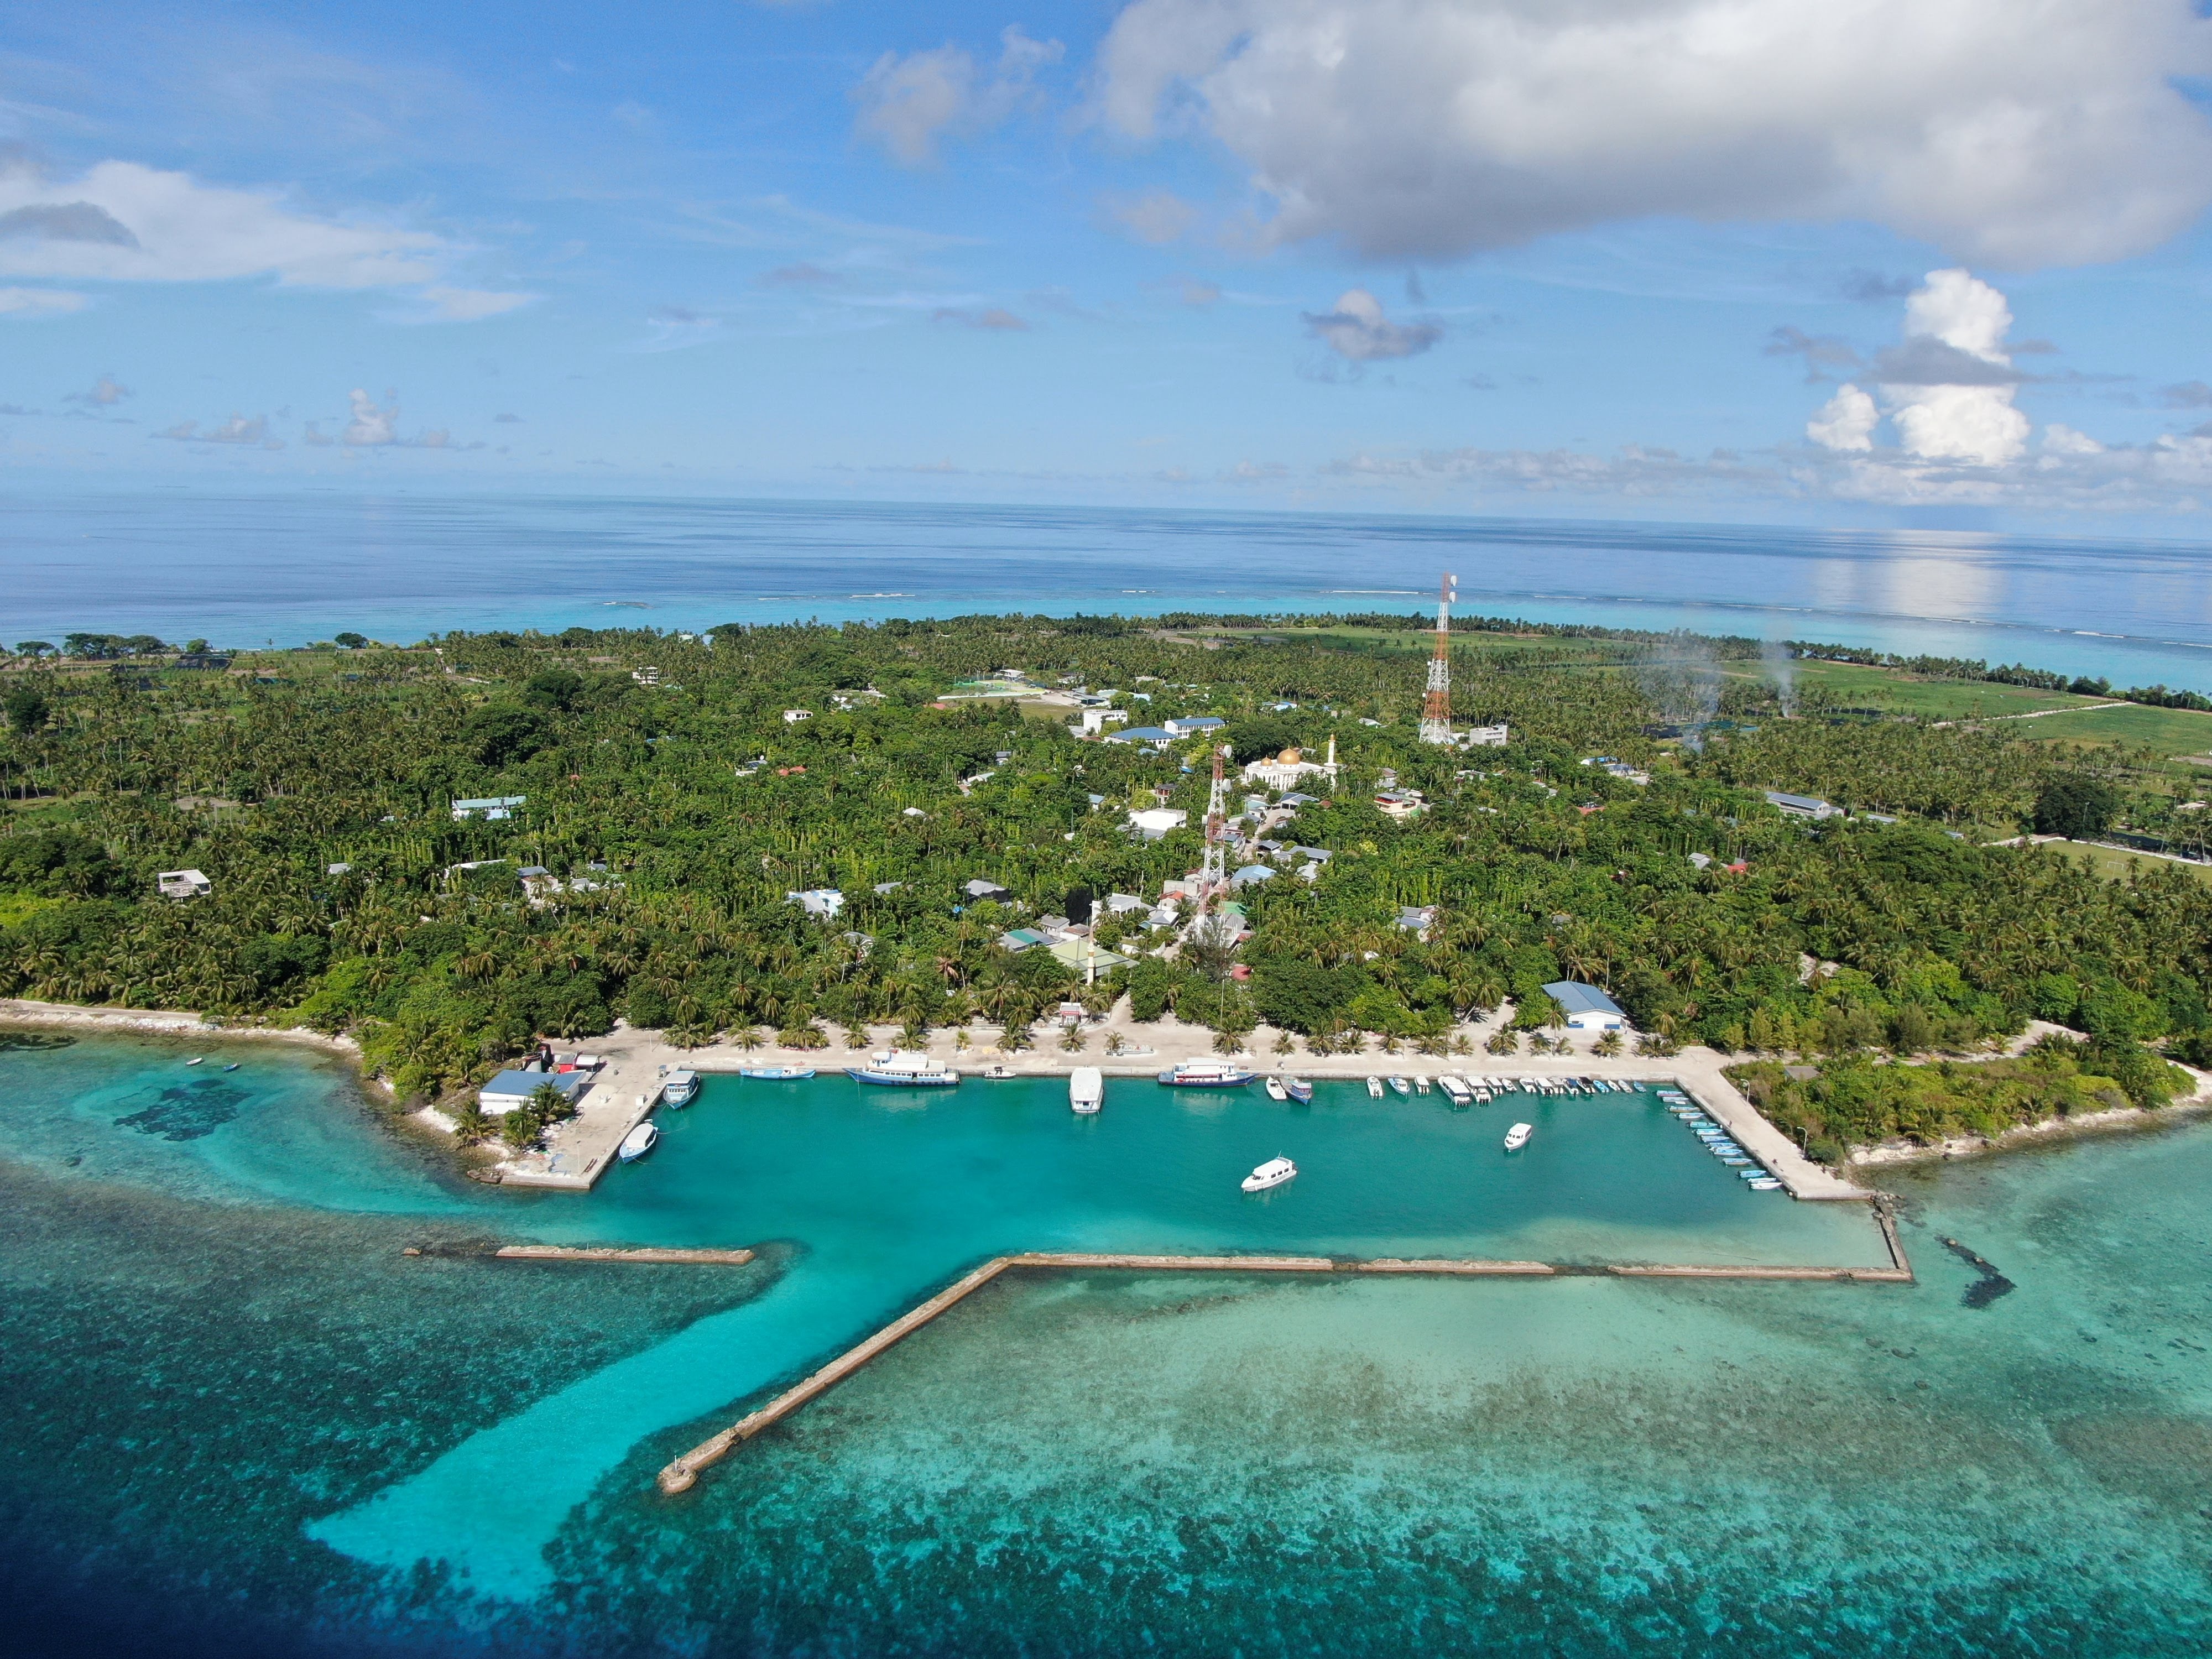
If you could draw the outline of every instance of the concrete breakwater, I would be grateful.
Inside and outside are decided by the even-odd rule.
[[[750,1249],[658,1247],[591,1247],[535,1244],[508,1244],[492,1249],[466,1249],[450,1248],[410,1247],[402,1253],[407,1255],[482,1255],[491,1259],[627,1263],[653,1265],[708,1265],[743,1266],[754,1261],[757,1254]]]
[[[1885,1212],[1884,1231],[1894,1265],[1887,1269],[1814,1267],[1567,1265],[1527,1261],[1386,1258],[1364,1261],[1306,1255],[1235,1255],[1206,1256],[1071,1252],[1020,1252],[991,1259],[751,1413],[671,1461],[659,1474],[656,1486],[664,1495],[678,1495],[695,1486],[700,1472],[854,1372],[1011,1268],[1181,1272],[1413,1273],[1480,1277],[1613,1276],[1911,1284],[1914,1277]]]

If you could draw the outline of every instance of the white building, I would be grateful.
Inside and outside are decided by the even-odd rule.
[[[1770,790],[1765,793],[1765,799],[1785,815],[1818,820],[1840,816],[1843,810],[1823,799]]]
[[[189,899],[210,895],[212,891],[212,881],[198,869],[185,869],[157,873],[157,889],[162,896],[173,899]]]
[[[1461,740],[1465,747],[1492,746],[1504,746],[1510,742],[1510,729],[1508,724],[1501,723],[1492,726],[1474,726],[1464,733]]]
[[[480,798],[457,799],[451,804],[452,818],[458,822],[481,817],[487,821],[504,820],[511,817],[516,809],[526,804],[526,797],[517,796],[497,798]]]
[[[1164,723],[1164,728],[1172,737],[1182,738],[1202,735],[1219,730],[1226,724],[1223,718],[1211,715],[1199,715],[1169,719]]]
[[[1626,1027],[1626,1015],[1605,992],[1594,986],[1577,981],[1563,981],[1545,985],[1541,989],[1563,1008],[1569,1029],[1582,1030],[1620,1030]]]
[[[1128,815],[1131,826],[1146,841],[1155,841],[1176,830],[1185,827],[1188,820],[1188,811],[1183,809],[1160,807],[1133,811]]]
[[[787,725],[793,725],[812,719],[811,711],[805,708],[787,708],[782,712],[782,719]]]
[[[799,904],[807,914],[824,919],[835,918],[840,912],[845,902],[842,890],[831,889],[787,892],[787,902]]]

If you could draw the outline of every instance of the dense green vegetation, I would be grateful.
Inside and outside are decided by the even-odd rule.
[[[478,1077],[539,1035],[585,1036],[622,1018],[693,1038],[770,1031],[814,1044],[857,1024],[1027,1025],[1064,996],[1176,1013],[1237,1038],[1264,1020],[1322,1048],[1379,1036],[1438,1047],[1463,1017],[1514,1000],[1526,1030],[1550,1014],[1537,988],[1565,975],[1607,986],[1656,1043],[1697,1040],[1743,1052],[1965,1051],[2040,1016],[2121,1046],[2164,1039],[2197,1053],[2210,1020],[2212,892],[2179,868],[2147,865],[2116,883],[2034,848],[1999,846],[2060,796],[2152,823],[2174,805],[2172,781],[2141,752],[2059,750],[2012,726],[1865,717],[1807,692],[1786,720],[1768,679],[1717,669],[1741,642],[1483,635],[1455,670],[1462,720],[1510,720],[1510,746],[1459,753],[1417,742],[1420,654],[1291,630],[1212,640],[1104,618],[976,617],[863,626],[726,627],[700,641],[640,631],[449,636],[410,651],[370,646],[241,658],[230,670],[21,658],[6,676],[10,732],[0,747],[0,994],[182,1006],[353,1031],[404,1092],[437,1091]],[[1275,836],[1334,854],[1313,883],[1289,872],[1241,891],[1252,937],[1188,942],[1168,959],[1142,916],[1101,918],[1099,940],[1139,957],[1111,985],[1087,988],[1045,951],[1002,949],[1005,930],[1115,891],[1152,898],[1200,861],[1195,826],[1147,843],[1127,832],[1127,810],[1165,801],[1202,817],[1206,744],[1152,750],[1072,738],[1069,708],[957,697],[958,687],[1009,666],[1042,684],[1117,687],[1137,722],[1218,712],[1240,753],[1337,739],[1345,774]],[[1905,821],[1784,819],[1762,797],[1777,787]],[[1430,805],[1401,823],[1372,801],[1386,767]],[[180,903],[155,896],[157,871],[203,869],[213,895]],[[834,920],[809,915],[786,895],[834,886],[846,901]],[[455,816],[456,799],[524,796],[507,819]],[[1648,770],[1648,787],[1583,763],[1601,754]],[[1426,939],[1397,925],[1401,906],[1434,906]],[[1006,903],[969,902],[973,878],[1004,884]]]
[[[1902,1138],[1923,1146],[1969,1136],[1991,1137],[2018,1127],[2128,1107],[2155,1108],[2191,1090],[2190,1078],[2136,1044],[2045,1036],[2017,1059],[1927,1064],[1881,1063],[1860,1056],[1823,1066],[1813,1078],[1794,1078],[1778,1062],[1754,1061],[1729,1067],[1729,1075],[1763,1113],[1815,1158],[1838,1163],[1850,1146]]]

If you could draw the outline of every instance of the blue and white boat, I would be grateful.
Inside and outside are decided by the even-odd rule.
[[[783,1066],[740,1067],[740,1076],[746,1079],[767,1081],[793,1081],[810,1079],[817,1074],[814,1067],[784,1066]]]
[[[1285,1077],[1282,1080],[1284,1089],[1291,1100],[1302,1103],[1310,1103],[1313,1097],[1314,1088],[1311,1082],[1297,1077]]]
[[[1258,1074],[1252,1069],[1229,1062],[1193,1057],[1157,1074],[1158,1082],[1164,1085],[1182,1087],[1236,1087],[1249,1085]]]
[[[641,1122],[629,1131],[617,1148],[617,1158],[623,1163],[635,1161],[648,1153],[657,1143],[659,1133],[657,1127],[648,1120]]]
[[[1408,1079],[1401,1075],[1391,1075],[1386,1080],[1390,1089],[1401,1096],[1410,1096],[1413,1088]]]
[[[950,1087],[957,1085],[961,1077],[943,1062],[920,1052],[894,1050],[872,1053],[868,1066],[847,1068],[848,1075],[859,1082],[890,1086],[913,1087]]]
[[[672,1109],[679,1109],[689,1104],[696,1095],[699,1086],[699,1079],[696,1073],[685,1069],[666,1071],[663,1076],[660,1091],[660,1103]]]

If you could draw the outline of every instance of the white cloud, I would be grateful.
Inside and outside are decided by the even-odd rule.
[[[1907,453],[1923,459],[1957,459],[1996,467],[2015,460],[2025,450],[2031,428],[2027,416],[2012,405],[2018,382],[2003,343],[2014,319],[2002,294],[1962,269],[1933,271],[1906,301],[1906,352],[1935,363],[1923,380],[1902,384],[1885,379],[1882,392],[1890,401],[1889,416]]]
[[[528,304],[538,296],[526,293],[490,291],[434,285],[421,289],[420,297],[429,305],[432,321],[473,321],[499,315]]]
[[[388,404],[381,406],[362,389],[356,388],[349,393],[350,417],[341,435],[341,442],[351,447],[372,447],[389,446],[397,442],[395,426],[399,411],[395,395]]]
[[[1065,48],[1058,40],[1037,41],[1012,25],[1002,32],[1000,61],[988,76],[969,51],[952,44],[903,56],[887,52],[872,65],[852,94],[860,106],[855,126],[860,135],[882,143],[895,160],[906,166],[921,166],[934,161],[941,135],[987,131],[1035,100],[1034,77],[1037,70],[1060,60]]]
[[[1442,337],[1442,326],[1431,322],[1401,325],[1390,321],[1376,297],[1362,288],[1346,290],[1328,313],[1304,313],[1307,328],[1341,356],[1354,364],[1412,356],[1425,351]]]
[[[201,184],[186,174],[108,160],[68,183],[53,182],[21,164],[0,172],[0,276],[130,281],[204,281],[271,275],[283,283],[346,289],[412,285],[435,280],[444,243],[433,234],[366,222],[342,222],[309,216],[289,208],[276,193],[246,191]]]
[[[88,391],[68,395],[63,401],[86,404],[89,407],[109,408],[135,395],[131,388],[122,385],[109,374],[101,374]]]
[[[1229,148],[1273,206],[1273,239],[1336,238],[1374,257],[1453,255],[1630,216],[1773,220],[1873,219],[1979,262],[2006,265],[2110,259],[2154,247],[2187,226],[2212,199],[2212,129],[2176,82],[2212,70],[2212,26],[2185,0],[2042,0],[2027,13],[2013,0],[1858,0],[1842,5],[1774,0],[1136,0],[1119,15],[1101,50],[1100,116],[1128,136],[1192,126]]]
[[[1808,438],[1828,449],[1839,452],[1868,452],[1873,448],[1871,434],[1881,417],[1873,398],[1856,386],[1846,382],[1808,423],[1806,429]]]
[[[82,310],[87,302],[84,295],[62,290],[0,287],[0,316],[17,320],[27,320],[65,315]]]

